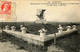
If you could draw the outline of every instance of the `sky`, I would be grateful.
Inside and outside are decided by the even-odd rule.
[[[27,21],[36,21],[37,20],[37,16],[36,15],[37,14],[37,9],[46,9],[46,10],[44,14],[46,16],[44,17],[47,21],[51,21],[51,22],[80,22],[80,4],[69,4],[65,6],[47,6],[47,5],[32,5],[30,3],[45,3],[45,2],[47,3],[47,2],[49,2],[49,1],[29,1],[29,0],[28,1],[27,0],[14,0],[14,1],[12,1],[13,2],[13,5],[12,5],[12,15],[11,15],[11,19],[12,21],[23,22],[23,21],[26,21],[27,22]],[[65,3],[80,3],[80,1],[63,1],[63,2],[65,2]],[[50,2],[52,2],[51,0]],[[14,5],[15,2],[15,5]],[[62,1],[61,1],[62,2]]]

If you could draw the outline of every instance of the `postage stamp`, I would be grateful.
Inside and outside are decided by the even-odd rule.
[[[0,1],[0,19],[5,19],[6,20],[10,19],[11,15],[11,3],[13,2],[9,1]]]
[[[0,10],[0,14],[6,14],[11,15],[11,1],[1,1],[1,2],[0,6],[1,4]]]

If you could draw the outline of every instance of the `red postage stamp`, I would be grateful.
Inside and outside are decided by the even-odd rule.
[[[0,9],[0,14],[6,14],[11,15],[11,1],[1,1],[0,6],[1,4]]]

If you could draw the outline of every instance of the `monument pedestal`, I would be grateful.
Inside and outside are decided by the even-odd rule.
[[[27,28],[24,27],[20,29],[23,30],[21,32],[25,34],[26,34],[26,32]]]
[[[7,24],[5,27],[6,30],[9,30],[9,26]]]
[[[47,21],[43,19],[41,20],[36,20],[35,23],[42,23],[46,24],[47,22]]]
[[[15,28],[17,27],[13,26],[11,27],[12,31],[15,31],[17,29]]]

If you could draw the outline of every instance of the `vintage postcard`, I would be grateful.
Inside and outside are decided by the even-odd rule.
[[[0,0],[0,52],[80,52],[80,0]]]

